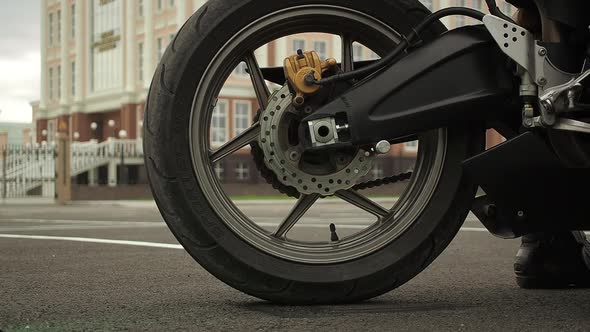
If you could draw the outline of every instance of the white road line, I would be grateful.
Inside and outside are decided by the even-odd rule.
[[[0,222],[23,223],[57,223],[80,224],[130,224],[153,223],[163,223],[163,221],[135,221],[107,220],[82,220],[60,219],[9,219],[5,218],[0,220]]]
[[[177,244],[160,243],[154,242],[136,241],[101,239],[95,238],[73,237],[51,236],[30,235],[14,234],[0,234],[0,238],[19,239],[46,240],[68,241],[77,242],[124,245],[146,247],[173,249],[183,249],[181,245]],[[489,232],[485,228],[467,227],[463,227],[460,231],[467,232],[478,232],[485,233]],[[346,227],[354,226],[363,228],[367,226],[363,225],[347,225]],[[312,225],[317,226],[325,227],[325,225]],[[590,232],[585,232],[586,234],[590,236]],[[274,227],[279,225],[273,224]]]
[[[330,224],[316,223],[301,223],[296,225],[293,227],[298,229],[303,228],[323,228],[328,229]],[[363,225],[355,224],[338,224],[338,228],[357,229],[364,229],[372,225],[372,223],[368,223]],[[260,222],[255,224],[261,227],[277,228],[280,224],[276,223]]]
[[[146,228],[153,228],[168,227],[164,222],[103,222],[101,223],[83,223],[61,224],[27,225],[19,226],[17,222],[15,225],[0,226],[0,233],[13,232],[38,231],[71,230],[113,229]],[[369,220],[366,223],[360,224],[358,218],[347,220],[339,219],[338,228],[351,229],[364,229],[374,224],[374,222]],[[323,219],[315,218],[295,225],[296,228],[313,228],[328,229],[329,224],[322,223]],[[278,227],[278,223],[270,222],[257,222],[257,226],[272,228]],[[268,218],[272,220],[276,220],[276,218]],[[345,223],[350,221],[350,224]]]
[[[374,222],[369,222],[365,224],[352,224],[338,223],[337,228],[353,229],[364,229],[374,224]],[[296,228],[324,228],[328,229],[329,225],[328,223],[301,223],[294,226]],[[483,228],[467,227],[462,228],[463,231],[480,232],[487,232],[487,229]],[[261,227],[278,227],[278,223],[258,222],[257,225]]]
[[[134,246],[159,248],[174,249],[184,249],[180,244],[172,244],[152,242],[119,240],[103,239],[94,238],[74,237],[50,236],[30,235],[8,234],[0,234],[0,238],[19,239],[42,240],[70,241],[73,242],[96,243],[103,244],[110,244]],[[468,231],[486,232],[488,230],[476,228],[467,228],[461,230]],[[361,225],[353,225],[357,227]],[[323,228],[326,225],[322,225]]]
[[[166,225],[163,220],[144,221],[102,220],[77,220],[55,219],[18,219],[2,218],[0,222],[15,223],[40,223],[85,224],[132,224],[157,224],[155,223]],[[336,218],[330,218],[344,223],[349,222],[352,224],[360,225],[357,223],[366,219],[368,224],[375,222],[371,219],[367,219],[362,217],[351,217],[349,213],[344,213]],[[265,223],[269,224],[277,220],[278,217],[248,216],[253,219],[255,223],[263,224]],[[327,219],[324,217],[316,217],[312,216],[302,219],[301,223],[305,224],[306,222],[313,223],[317,223]],[[477,218],[468,217],[465,221],[478,222]]]
[[[130,225],[132,224],[116,225],[117,224],[109,225],[65,225],[43,226],[19,226],[15,227],[7,226],[0,226],[0,232],[12,232],[35,231],[43,231],[66,230],[88,230],[111,229],[126,229],[149,228],[163,228],[167,226],[162,223],[152,223],[150,224],[138,224]]]
[[[149,247],[161,248],[174,249],[182,249],[182,246],[178,244],[171,244],[151,242],[118,240],[102,239],[93,238],[73,237],[46,236],[28,235],[1,234],[0,233],[0,238],[24,239],[43,240],[73,241],[74,242],[98,243],[103,244],[114,244],[134,246]]]

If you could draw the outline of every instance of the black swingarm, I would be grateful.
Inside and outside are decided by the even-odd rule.
[[[432,129],[469,123],[473,121],[490,120],[503,117],[504,112],[518,112],[518,88],[506,57],[483,26],[470,26],[447,32],[432,42],[417,49],[390,67],[384,69],[335,99],[306,118],[304,122],[326,118],[335,118],[337,123],[344,123],[348,125],[349,134],[341,136],[349,138],[347,143],[355,145],[370,144],[383,140],[391,140]]]

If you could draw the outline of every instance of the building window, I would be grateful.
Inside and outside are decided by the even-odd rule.
[[[169,5],[170,7],[174,7],[175,5],[175,1],[173,0],[169,0]]]
[[[235,170],[236,174],[236,178],[241,181],[248,180],[250,177],[250,171],[247,163],[241,162],[240,161],[237,165]]]
[[[53,74],[54,76],[53,68],[49,68],[49,99],[52,100],[53,100],[54,96],[54,79]]]
[[[314,44],[314,49],[318,54],[321,60],[325,60],[327,58],[326,47],[326,42],[322,41],[315,41]]]
[[[240,134],[250,127],[251,102],[240,101],[236,101],[234,105],[234,126],[233,133],[235,137]]]
[[[213,111],[212,118],[212,126],[211,130],[212,134],[212,145],[216,146],[223,145],[227,141],[228,137],[227,131],[228,113],[228,105],[226,101],[218,100],[217,104]]]
[[[247,71],[247,66],[245,62],[240,62],[233,72],[235,75],[244,76],[245,76],[249,75]]]
[[[293,45],[292,52],[293,50],[292,54],[296,54],[298,50],[305,50],[305,40],[301,39],[294,39],[293,42],[292,47]]]
[[[61,10],[58,10],[57,13],[57,40],[59,44],[61,41]]]
[[[144,5],[143,0],[138,0],[138,15],[139,17],[143,17],[144,15]]]
[[[144,78],[144,45],[143,43],[139,43],[138,46],[138,78],[140,82],[143,82]]]
[[[61,98],[61,78],[62,80],[61,73],[61,66],[58,66],[57,69],[57,97],[60,98]]]
[[[220,181],[223,181],[224,177],[224,170],[223,163],[221,162],[219,162],[214,165],[214,170],[217,177]]]
[[[71,63],[71,90],[72,96],[75,96],[76,92],[76,65],[75,61]]]
[[[157,40],[157,44],[158,60],[159,62],[162,58],[163,54],[163,40],[162,38],[158,38]]]
[[[162,0],[157,0],[157,10],[160,11],[161,11],[163,6],[162,5]]]
[[[100,1],[89,1],[90,9],[90,16],[92,19],[89,23],[89,35],[91,40],[89,74],[91,80],[90,85],[90,91],[96,92],[115,89],[121,87],[124,79],[123,75],[124,71],[123,55],[124,43],[121,39],[123,32],[122,23],[123,25],[124,1],[102,0]]]
[[[72,4],[71,7],[71,35],[72,39],[75,38],[76,30],[75,28],[76,24],[76,8],[75,4]]]
[[[473,8],[479,10],[482,8],[482,1],[480,0],[473,0]]]
[[[359,61],[363,60],[363,54],[364,52],[363,47],[362,45],[358,43],[354,43],[353,46],[353,57],[354,61]]]
[[[48,35],[49,41],[49,45],[52,46],[53,44],[54,38],[54,34],[53,17],[53,13],[50,13],[49,16],[49,37]]]
[[[417,151],[418,149],[419,143],[416,139],[416,141],[406,142],[404,145],[404,150],[409,151]]]
[[[421,3],[427,8],[431,11],[432,11],[433,7],[433,1],[431,0],[420,0]]]

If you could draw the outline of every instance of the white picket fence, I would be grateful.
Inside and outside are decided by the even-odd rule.
[[[0,147],[0,198],[22,198],[32,196],[53,198],[55,194],[56,162],[58,152],[55,145],[50,144],[42,145],[10,146]],[[92,141],[88,142],[72,142],[70,150],[71,176],[76,176],[112,162],[118,163],[123,158],[141,159],[143,155],[141,140],[110,139],[103,142]]]
[[[28,145],[26,146],[6,146],[1,149],[0,162],[0,196],[3,198],[17,198],[26,196],[33,190],[38,188],[37,192],[31,194],[44,197],[53,197],[55,190],[55,166],[56,150],[54,145],[46,145],[38,146]]]
[[[143,148],[140,140],[110,139],[100,143],[94,141],[86,142],[76,142],[71,144],[71,175],[76,176],[97,167],[102,166],[112,161],[118,161],[122,153],[124,158],[143,158]]]

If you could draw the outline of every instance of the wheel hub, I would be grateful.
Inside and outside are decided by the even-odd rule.
[[[293,97],[287,84],[270,97],[269,105],[260,115],[261,134],[258,143],[263,152],[265,166],[274,173],[282,184],[296,188],[301,194],[319,194],[323,196],[334,195],[337,191],[353,187],[358,179],[366,175],[373,165],[375,156],[372,152],[356,148],[335,148],[318,151],[306,151],[303,146],[298,140],[297,129],[301,118],[298,111],[293,107]]]

